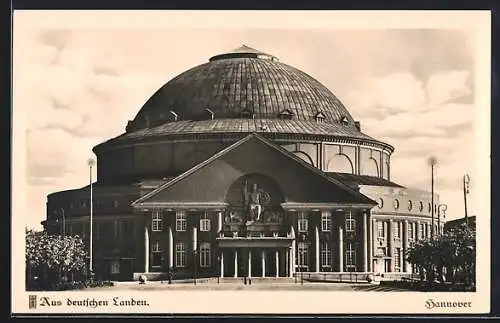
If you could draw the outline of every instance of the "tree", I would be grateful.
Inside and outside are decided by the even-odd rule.
[[[72,272],[81,272],[85,267],[85,261],[87,254],[84,243],[79,236],[70,236],[50,235],[43,231],[28,230],[26,233],[26,260],[28,276],[31,280],[31,273],[34,271],[42,271],[51,270],[58,273],[59,278],[62,276],[66,277],[67,273]]]
[[[432,239],[421,240],[411,246],[406,256],[408,261],[417,267],[420,274],[421,280],[425,280],[430,283],[435,281],[436,275],[441,282],[444,282],[443,273],[445,269],[447,274],[447,279],[453,283],[457,282],[457,279],[469,286],[475,284],[475,270],[476,254],[475,231],[470,229],[465,223],[452,228],[443,234]]]

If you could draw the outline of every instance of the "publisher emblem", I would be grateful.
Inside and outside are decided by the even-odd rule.
[[[35,295],[29,295],[29,309],[36,309],[37,303],[37,296]]]

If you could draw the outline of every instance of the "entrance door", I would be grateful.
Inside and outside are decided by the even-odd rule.
[[[384,272],[391,272],[391,263],[390,259],[385,259],[384,266]]]

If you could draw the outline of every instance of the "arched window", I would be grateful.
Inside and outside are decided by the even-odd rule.
[[[300,151],[295,151],[294,154],[299,157],[306,162],[314,166],[313,160],[312,159],[307,153]]]
[[[365,175],[377,177],[379,176],[379,170],[377,161],[372,157],[371,156],[364,164],[363,170],[363,175]]]
[[[330,172],[346,173],[353,174],[354,170],[353,165],[350,159],[346,155],[342,154],[337,154],[331,159],[330,160],[327,165],[327,171]]]

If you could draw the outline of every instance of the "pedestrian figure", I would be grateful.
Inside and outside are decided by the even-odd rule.
[[[247,278],[245,275],[244,280],[244,285],[248,284],[247,283]]]

